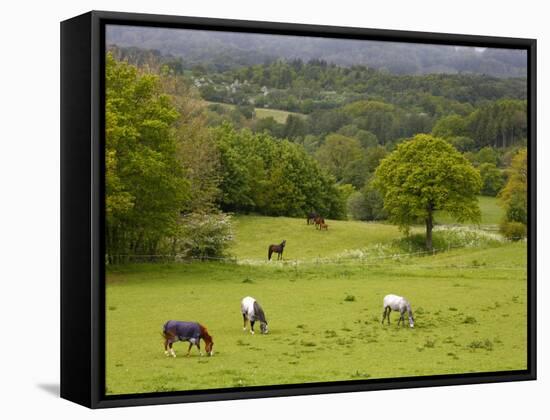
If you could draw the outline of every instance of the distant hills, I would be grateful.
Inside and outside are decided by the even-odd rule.
[[[466,73],[484,74],[502,78],[517,77],[527,77],[527,56],[525,51],[504,49],[463,47],[371,41],[238,33],[108,25],[107,30],[107,44],[157,50],[162,54],[182,58],[187,68],[195,65],[212,66],[223,71],[231,68],[274,61],[280,59],[322,60],[344,66],[363,65],[387,71],[393,74]]]

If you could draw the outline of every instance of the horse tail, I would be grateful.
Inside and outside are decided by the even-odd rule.
[[[268,249],[268,260],[270,260],[273,252],[271,245]]]

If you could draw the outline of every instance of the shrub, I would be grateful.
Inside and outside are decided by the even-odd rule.
[[[202,259],[216,257],[223,257],[228,247],[234,239],[232,229],[230,215],[222,213],[212,214],[192,213],[182,217],[180,225],[180,236],[178,242],[178,250],[180,254],[186,257],[193,257]]]
[[[438,227],[433,230],[433,248],[437,250],[446,250],[452,248],[472,248],[494,246],[504,242],[500,235],[473,228],[465,227]],[[394,241],[394,245],[406,252],[416,252],[425,250],[425,234],[413,234],[403,238]]]
[[[508,239],[513,241],[517,241],[525,238],[527,234],[527,228],[525,224],[518,222],[509,221],[511,222],[504,222],[500,224],[500,231],[504,237]]]
[[[347,207],[348,213],[353,219],[358,220],[372,221],[385,219],[387,215],[383,207],[383,199],[380,193],[368,183],[362,190],[361,192],[352,193],[347,200]]]

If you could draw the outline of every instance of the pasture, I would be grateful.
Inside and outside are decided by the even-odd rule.
[[[282,110],[269,108],[259,108],[254,108],[255,115],[255,119],[259,119],[272,117],[277,123],[283,124],[286,122],[288,115],[299,116],[297,117],[305,118],[304,114]],[[222,103],[220,102],[204,101],[208,104],[215,104],[220,105],[230,110],[236,107],[232,104]]]
[[[478,196],[478,200],[480,209],[482,214],[481,225],[497,225],[501,222],[504,215],[504,211],[501,206],[499,206],[497,199],[493,197],[483,196]],[[443,212],[437,212],[435,217],[437,222],[443,224],[449,224],[458,223],[451,216]]]
[[[526,246],[524,242],[458,249],[433,255],[405,257],[387,253],[384,258],[337,258],[347,250],[387,248],[402,236],[394,226],[375,223],[327,221],[330,230],[321,232],[299,219],[240,216],[234,219],[236,242],[231,251],[239,262],[199,262],[175,264],[141,264],[111,267],[107,271],[106,377],[108,394],[137,393],[295,383],[526,369]],[[176,359],[164,356],[161,333],[163,323],[168,319],[195,320],[207,326],[214,339],[215,357],[199,357],[195,347],[186,358],[187,343],[175,343]],[[381,325],[383,296],[389,293],[401,294],[410,300],[416,321],[415,329],[397,327],[398,314],[392,313],[390,326]],[[243,333],[240,301],[246,295],[255,296],[265,309],[270,332],[266,335]],[[283,262],[267,261],[267,245],[287,240]]]

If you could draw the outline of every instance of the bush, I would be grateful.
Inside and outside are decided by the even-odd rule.
[[[368,213],[366,208],[366,204],[364,196],[361,192],[354,192],[348,197],[347,204],[347,209],[348,217],[355,220],[367,220]]]
[[[231,217],[227,214],[222,213],[212,214],[192,213],[182,217],[180,227],[180,236],[178,242],[178,254],[188,257],[192,257],[204,259],[209,258],[223,257],[228,247],[234,239],[231,224]]]
[[[517,241],[525,238],[527,234],[527,228],[525,224],[518,222],[509,221],[511,222],[505,222],[501,223],[500,228],[500,232],[505,238],[513,241]]]
[[[383,207],[383,199],[380,193],[368,183],[361,192],[357,192],[350,195],[347,201],[347,207],[348,213],[353,219],[357,220],[372,221],[385,219],[387,215]]]
[[[433,230],[433,248],[436,250],[445,250],[453,248],[474,248],[496,246],[504,242],[498,234],[467,227],[438,227]],[[408,236],[394,241],[394,246],[406,252],[414,252],[425,251],[425,234],[412,234]]]

